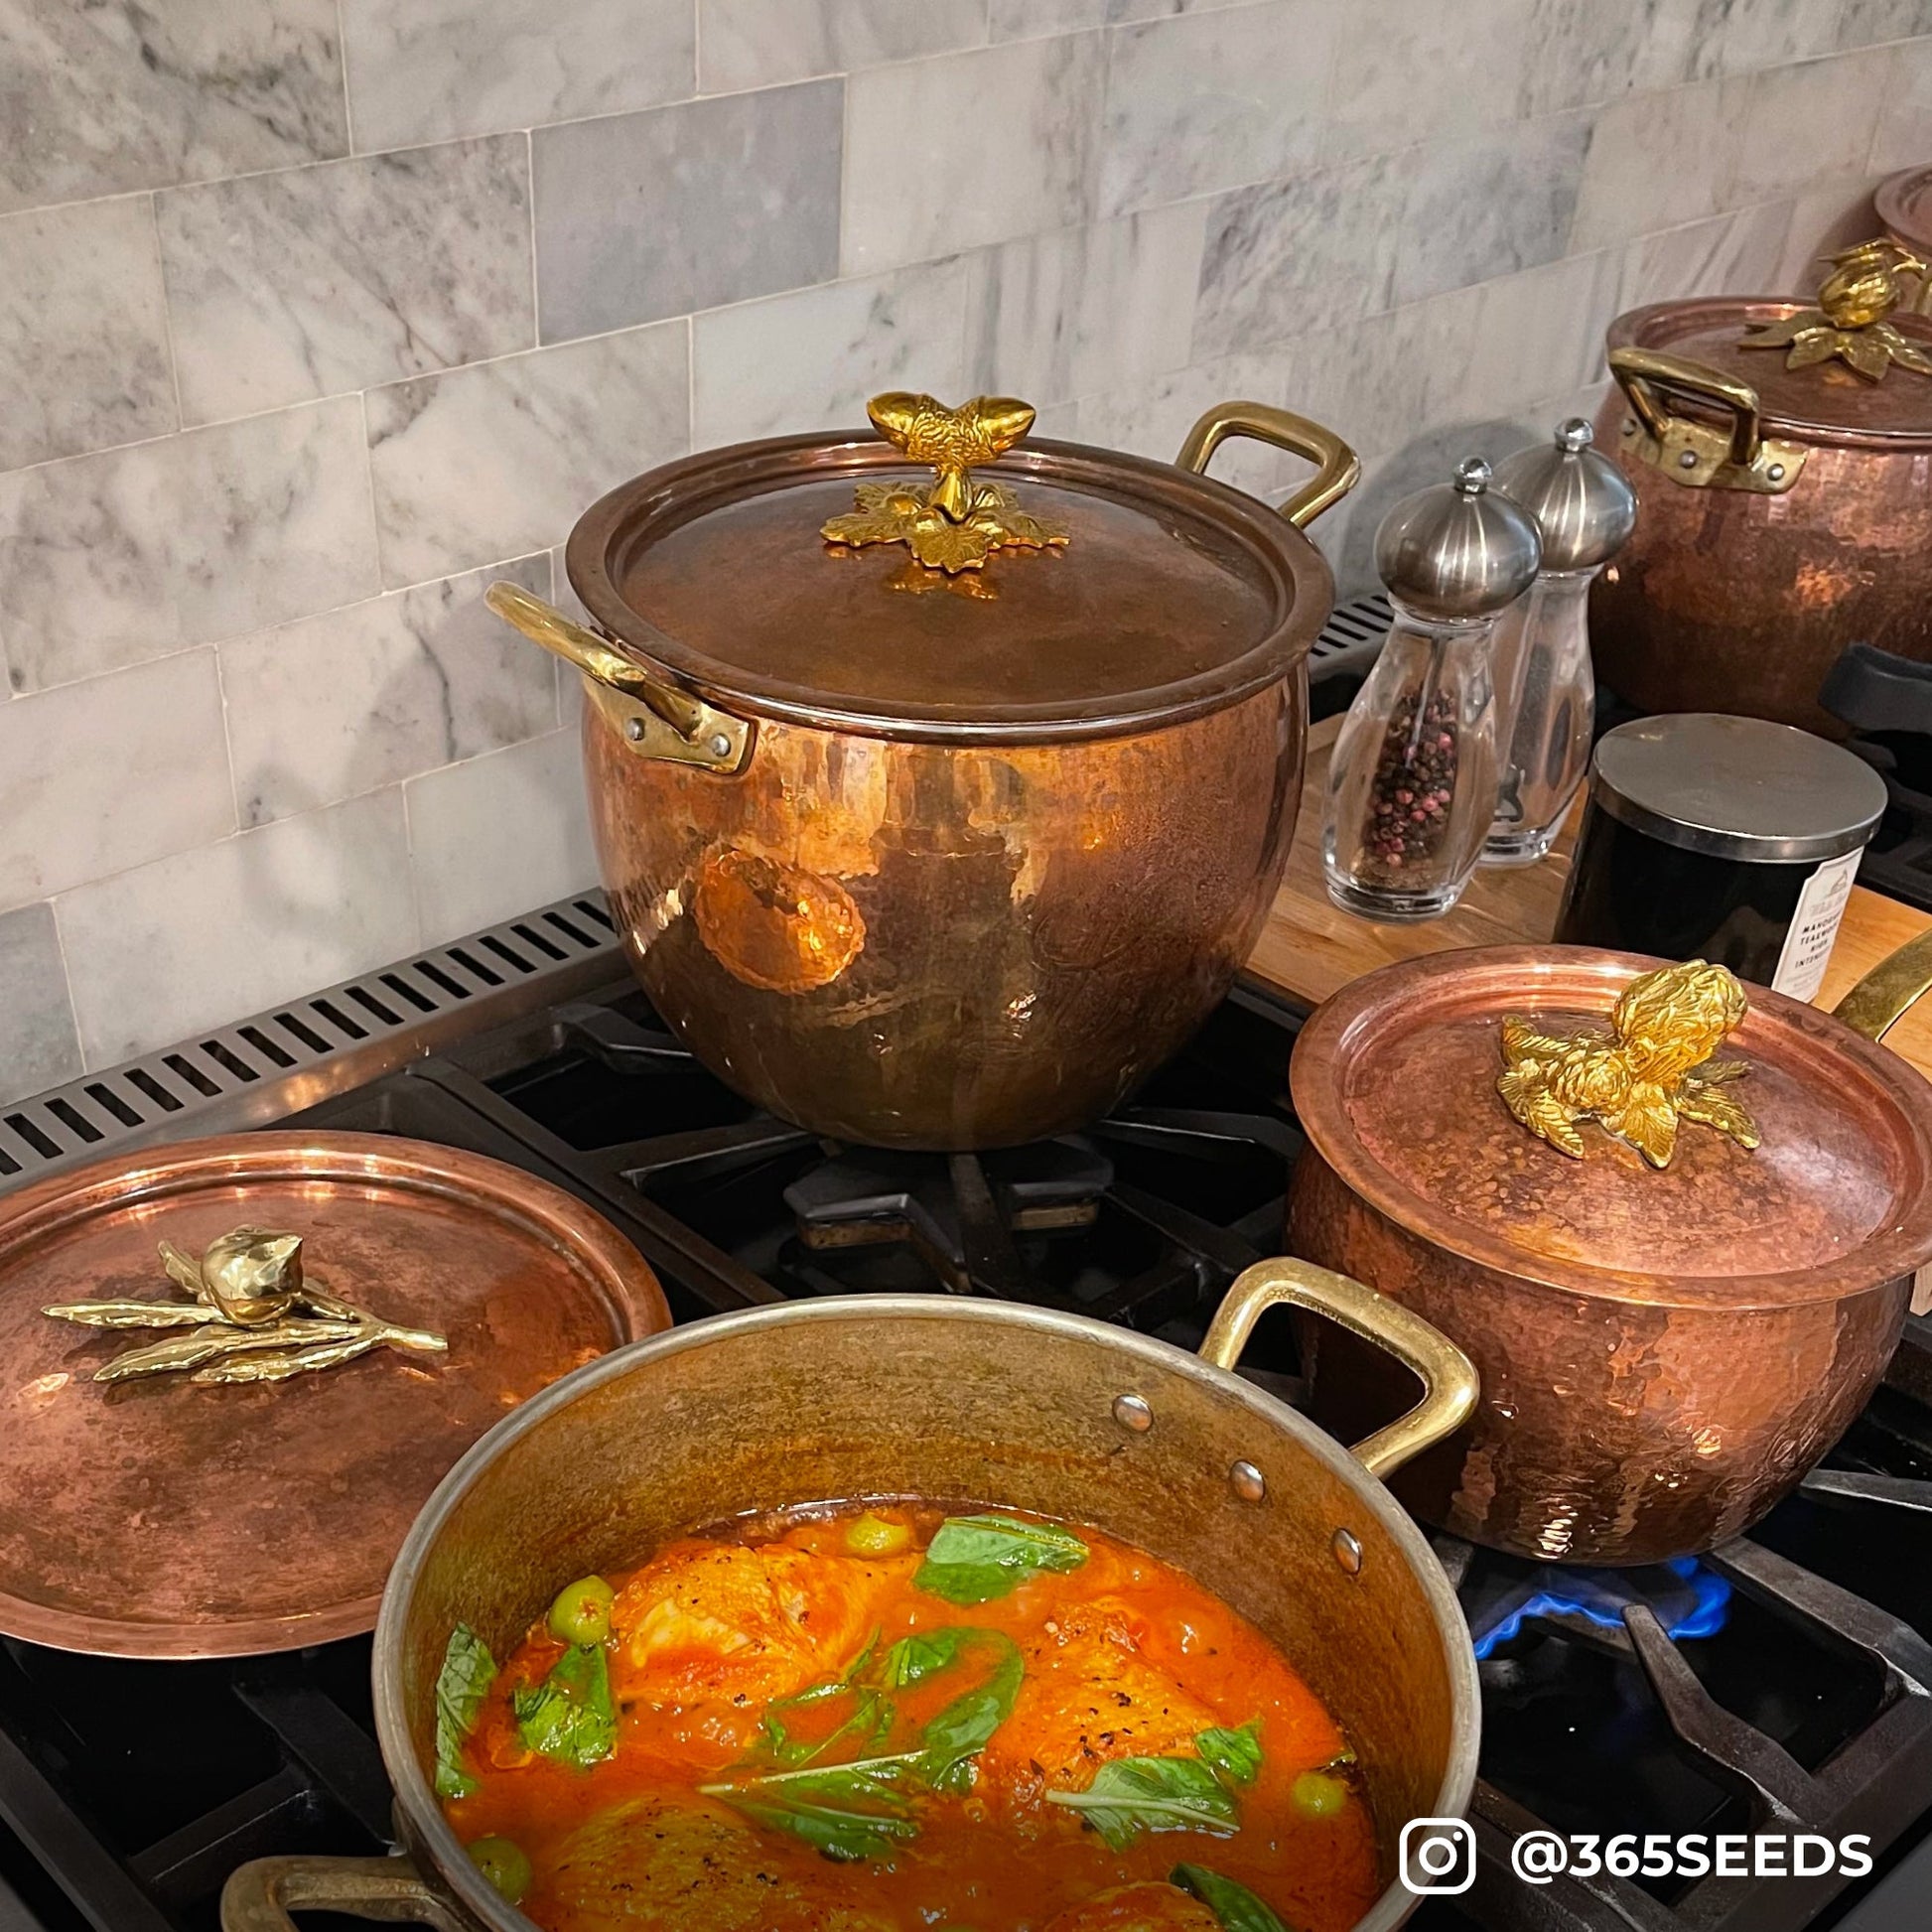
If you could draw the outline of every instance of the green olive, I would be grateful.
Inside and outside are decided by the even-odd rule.
[[[845,1532],[846,1547],[852,1554],[868,1557],[886,1557],[902,1553],[911,1546],[912,1532],[907,1525],[892,1522],[869,1511],[852,1520]]]
[[[511,1904],[518,1903],[529,1887],[532,1877],[530,1860],[512,1840],[498,1836],[481,1838],[468,1847],[469,1856],[493,1888]]]
[[[548,1613],[547,1626],[551,1634],[561,1642],[579,1646],[600,1643],[609,1635],[611,1610],[615,1594],[610,1585],[600,1577],[593,1575],[574,1582],[557,1594]]]
[[[1348,1784],[1341,1778],[1322,1771],[1312,1770],[1302,1774],[1296,1779],[1291,1792],[1292,1802],[1299,1811],[1310,1817],[1327,1817],[1338,1813],[1346,1803],[1349,1793]]]

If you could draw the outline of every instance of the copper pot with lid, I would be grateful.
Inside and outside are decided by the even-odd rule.
[[[1301,527],[1354,484],[1359,465],[1336,436],[1284,411],[1233,402],[1203,416],[1173,466],[1067,443],[1021,444],[1034,411],[1002,397],[947,410],[929,397],[893,394],[870,405],[878,437],[847,431],[798,436],[711,451],[634,479],[586,511],[568,542],[568,569],[595,632],[499,584],[492,608],[585,672],[584,755],[601,865],[634,967],[662,1017],[717,1075],[777,1115],[828,1136],[883,1146],[954,1150],[1014,1144],[1086,1123],[1172,1054],[1223,996],[1255,940],[1285,864],[1299,802],[1307,712],[1305,657],[1333,603],[1330,573]],[[1227,436],[1254,436],[1316,461],[1318,475],[1280,512],[1199,473]]]
[[[1911,311],[1918,258],[1887,240],[1842,252],[1816,303],[1756,297],[1668,302],[1625,313],[1607,332],[1614,388],[1597,416],[1598,442],[1635,485],[1639,507],[1632,539],[1592,588],[1590,638],[1598,674],[1622,698],[1644,711],[1713,711],[1755,715],[1841,739],[1846,729],[1817,705],[1818,688],[1847,642],[1860,638],[1920,661],[1932,661],[1932,320]]]
[[[1295,1108],[1311,1145],[1294,1170],[1289,1225],[1296,1253],[1373,1285],[1457,1340],[1477,1366],[1482,1392],[1471,1424],[1397,1485],[1416,1512],[1468,1539],[1541,1561],[1625,1566],[1699,1552],[1743,1532],[1787,1493],[1861,1411],[1895,1349],[1915,1271],[1932,1258],[1932,1085],[1874,1040],[1932,980],[1932,936],[1901,949],[1829,1015],[1699,962],[1673,966],[1612,951],[1544,945],[1485,948],[1407,961],[1358,978],[1319,1009],[1299,1037],[1291,1069]],[[1369,1354],[1326,1326],[1311,1338],[1313,1412],[1326,1428],[1362,1428],[1405,1399]]]

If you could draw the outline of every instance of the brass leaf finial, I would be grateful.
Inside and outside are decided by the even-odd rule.
[[[1496,1088],[1515,1118],[1561,1153],[1582,1160],[1586,1149],[1576,1123],[1590,1118],[1637,1150],[1653,1168],[1666,1168],[1672,1158],[1680,1119],[1711,1125],[1747,1150],[1758,1147],[1759,1133],[1749,1113],[1724,1089],[1749,1070],[1742,1061],[1714,1061],[1709,1056],[1742,1020],[1748,1004],[1742,985],[1726,968],[1696,960],[1651,972],[1629,983],[1612,1012],[1613,1038],[1586,1031],[1558,1036],[1541,1035],[1521,1017],[1504,1018],[1500,1036],[1505,1066]]]
[[[1875,239],[1829,256],[1833,269],[1820,288],[1819,305],[1747,334],[1739,345],[1749,348],[1788,348],[1786,367],[1798,369],[1837,358],[1868,382],[1879,382],[1894,361],[1918,373],[1932,375],[1932,353],[1908,339],[1886,318],[1906,300],[1900,276],[1918,277],[1920,305],[1932,291],[1927,263],[1889,239]]]
[[[853,547],[904,541],[920,565],[949,574],[982,568],[994,548],[1064,546],[1069,533],[1027,514],[1012,491],[997,483],[974,482],[970,471],[991,462],[1025,436],[1036,418],[1034,407],[1011,397],[977,397],[954,409],[921,392],[889,392],[872,398],[867,413],[882,436],[917,463],[933,465],[935,476],[931,484],[862,483],[856,487],[856,511],[827,520],[820,532],[828,542]]]

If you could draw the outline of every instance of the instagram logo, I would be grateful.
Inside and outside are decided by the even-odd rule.
[[[1401,1883],[1412,1893],[1420,1896],[1460,1894],[1471,1888],[1475,1874],[1476,1852],[1474,1828],[1465,1820],[1457,1818],[1420,1818],[1407,1822],[1400,1833],[1398,1870]]]

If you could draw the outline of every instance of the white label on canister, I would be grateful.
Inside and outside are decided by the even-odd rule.
[[[1774,990],[1802,1001],[1811,1002],[1822,984],[1842,916],[1863,853],[1855,850],[1819,865],[1802,889],[1771,984]]]

